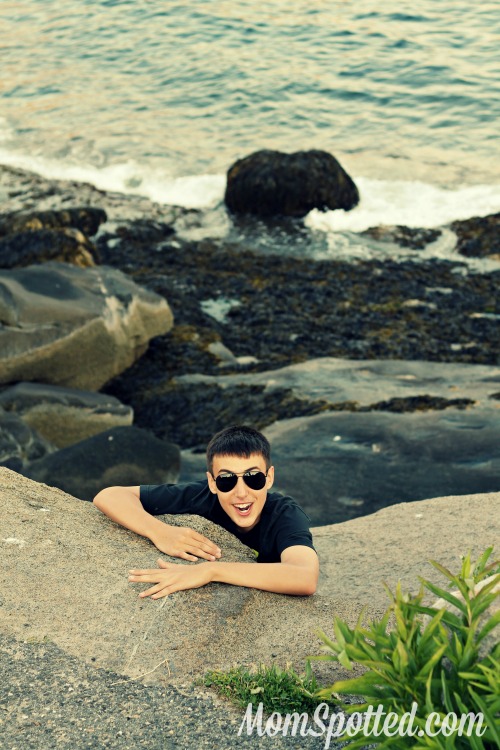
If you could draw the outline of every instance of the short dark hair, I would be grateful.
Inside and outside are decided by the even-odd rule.
[[[271,466],[271,452],[270,443],[264,435],[255,429],[251,427],[243,425],[234,425],[220,431],[213,436],[208,444],[206,454],[208,471],[212,473],[213,465],[213,460],[216,455],[235,456],[248,458],[253,454],[259,454],[263,456],[266,466],[266,470]]]

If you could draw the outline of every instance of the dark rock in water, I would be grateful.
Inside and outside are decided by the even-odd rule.
[[[51,261],[67,262],[80,267],[90,267],[100,262],[97,249],[78,229],[66,228],[57,230],[51,229],[29,230],[7,235],[0,238],[0,268],[6,268],[25,267],[33,264]]]
[[[178,479],[180,463],[180,452],[176,445],[159,440],[148,432],[135,427],[117,427],[63,449],[30,464],[21,471],[25,476],[61,489],[81,499],[90,501],[103,488],[111,485],[130,486],[149,484],[174,483]]]
[[[500,213],[485,217],[476,217],[466,220],[453,222],[450,227],[457,235],[458,239],[457,244],[457,251],[463,255],[469,257],[494,257],[500,261]]]
[[[104,267],[80,269],[70,265],[51,262],[42,265],[0,272],[0,370],[0,383],[12,383],[22,381],[38,381],[96,391],[107,381],[131,365],[146,349],[151,338],[169,330],[172,325],[172,314],[166,301],[154,293],[137,286],[132,280],[116,269]]]
[[[355,183],[332,155],[324,151],[314,150],[289,154],[270,150],[261,150],[237,161],[228,169],[225,202],[229,210],[234,213],[249,213],[264,217],[279,215],[302,217],[313,209],[339,209],[350,210],[359,203],[359,194]]]
[[[373,227],[361,233],[361,236],[366,236],[381,242],[389,242],[394,243],[402,247],[414,249],[423,249],[429,244],[437,240],[442,234],[441,230],[436,229],[414,228],[399,225],[395,226],[382,225]]]
[[[106,212],[102,209],[91,207],[84,207],[80,208],[71,208],[60,210],[24,212],[12,212],[0,216],[0,236],[8,234],[45,229],[76,228],[86,235],[91,236],[96,234],[100,225],[107,220]]]
[[[0,464],[15,471],[22,471],[23,466],[31,461],[39,459],[57,449],[52,445],[37,432],[28,425],[16,414],[7,412],[0,407]]]
[[[143,220],[137,220],[130,222],[126,225],[120,225],[116,230],[116,235],[121,239],[130,243],[140,245],[160,242],[173,235],[175,231],[172,225],[167,223],[145,219]]]
[[[114,427],[131,425],[133,420],[133,409],[122,404],[112,396],[80,390],[37,383],[19,383],[0,392],[0,407],[21,417],[23,421],[55,446],[62,448],[73,444]]]

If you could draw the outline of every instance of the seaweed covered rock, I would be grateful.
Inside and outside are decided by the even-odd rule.
[[[36,211],[18,211],[0,215],[0,236],[21,232],[45,229],[57,229],[71,227],[77,229],[86,235],[91,236],[96,234],[101,224],[107,220],[106,212],[102,208],[90,207],[72,208],[60,210]]]
[[[429,244],[435,241],[441,236],[442,232],[438,229],[420,228],[416,228],[399,225],[379,225],[360,232],[361,236],[368,237],[380,242],[397,244],[401,247],[419,250],[423,249]]]
[[[25,267],[37,263],[55,261],[69,263],[79,267],[90,267],[99,262],[99,256],[96,248],[80,230],[72,228],[65,228],[61,229],[49,229],[27,230],[8,235],[0,238],[0,268],[7,268]]]
[[[269,150],[263,150],[254,153],[234,163],[228,171],[225,202],[229,210],[234,213],[248,213],[263,217],[268,217],[280,215],[302,217],[315,208],[322,210],[331,209],[339,209],[350,210],[359,203],[359,194],[355,184],[336,159],[329,153],[317,150],[303,151],[290,154]]]
[[[500,218],[500,213],[495,214],[483,217],[475,217],[461,221],[456,221],[451,224],[451,229],[456,233],[458,238],[457,245],[457,251],[467,257],[494,257],[500,260],[500,234],[499,230]]]

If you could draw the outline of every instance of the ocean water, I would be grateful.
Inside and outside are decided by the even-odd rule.
[[[271,0],[263,6],[247,0],[199,0],[189,3],[130,0],[3,0],[0,4],[0,163],[21,167],[48,176],[88,181],[101,188],[145,195],[157,201],[193,207],[215,207],[223,197],[226,171],[234,160],[262,147],[290,151],[320,147],[334,154],[360,185],[361,205],[352,212],[312,213],[308,225],[325,233],[363,230],[380,222],[433,227],[455,219],[491,213],[499,209],[498,118],[500,112],[499,5],[495,2],[470,3],[463,0],[375,1]]]

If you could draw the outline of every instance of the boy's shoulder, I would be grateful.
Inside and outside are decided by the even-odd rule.
[[[271,528],[284,527],[292,527],[309,528],[311,525],[311,520],[307,514],[299,504],[292,496],[286,495],[276,491],[268,493],[263,509],[259,525]]]

